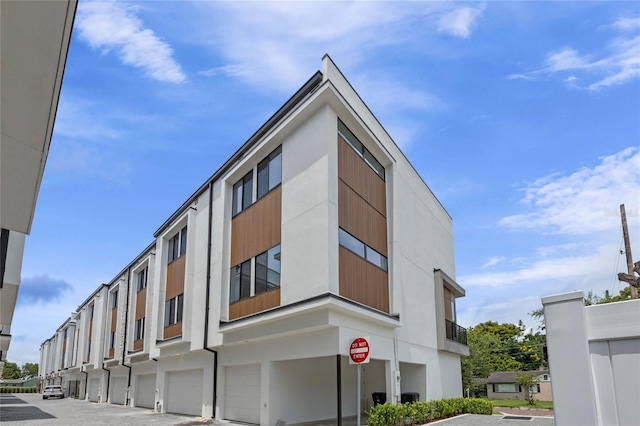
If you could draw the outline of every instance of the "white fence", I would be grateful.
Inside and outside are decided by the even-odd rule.
[[[640,426],[640,306],[640,299],[585,307],[583,303],[583,291],[542,298],[545,317],[556,426],[627,425]]]

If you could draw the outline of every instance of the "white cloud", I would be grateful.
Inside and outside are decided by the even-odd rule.
[[[508,216],[499,221],[501,226],[516,230],[528,230],[564,234],[590,234],[594,232],[613,229],[619,226],[618,218],[607,213],[612,209],[625,202],[628,209],[638,209],[640,201],[637,196],[640,190],[640,150],[636,148],[628,148],[615,154],[603,158],[600,164],[592,168],[584,168],[566,176],[552,175],[541,178],[523,188],[525,195],[521,201],[525,206],[534,211]]]
[[[640,77],[640,27],[640,18],[630,17],[624,17],[618,19],[614,24],[608,27],[618,32],[600,51],[595,51],[588,54],[582,54],[572,47],[565,47],[554,52],[548,54],[543,68],[525,73],[514,73],[509,75],[507,79],[536,80],[542,75],[554,76],[558,74],[569,87],[590,90],[597,90],[626,83]],[[585,82],[583,86],[578,86],[578,81]]]
[[[471,28],[479,17],[480,17],[484,9],[484,4],[476,8],[468,7],[461,7],[453,10],[445,14],[439,19],[437,27],[438,31],[462,38],[468,38],[471,33]]]
[[[506,258],[501,256],[493,256],[495,257],[490,257],[485,263],[485,264],[481,266],[482,269],[491,268],[505,261]]]
[[[76,19],[76,26],[80,33],[80,37],[86,41],[92,48],[99,49],[105,54],[113,50],[117,51],[119,57],[123,64],[142,69],[152,79],[164,82],[179,83],[185,82],[186,78],[180,66],[172,57],[173,53],[171,47],[157,36],[151,29],[145,28],[142,22],[136,15],[137,9],[127,4],[115,2],[80,2]]]

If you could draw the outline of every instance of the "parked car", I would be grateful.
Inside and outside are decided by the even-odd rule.
[[[46,400],[50,397],[55,397],[64,398],[64,392],[61,386],[57,385],[51,385],[45,387],[43,393],[42,398]]]

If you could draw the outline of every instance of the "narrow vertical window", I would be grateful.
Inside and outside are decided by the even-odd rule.
[[[252,204],[252,195],[253,175],[253,171],[251,171],[248,173],[233,186],[233,190],[232,213],[234,217],[236,215],[248,207]]]
[[[282,160],[281,147],[279,147],[271,153],[268,157],[258,164],[257,199],[261,198],[274,188],[281,183],[282,166],[281,165]]]
[[[187,226],[183,227],[180,233],[180,246],[179,255],[181,256],[185,254],[186,253],[187,243]]]
[[[138,272],[137,278],[137,290],[138,292],[142,290],[147,287],[148,273],[148,266]]]

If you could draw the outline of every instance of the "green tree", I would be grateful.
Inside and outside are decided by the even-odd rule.
[[[4,366],[2,374],[2,378],[5,379],[19,379],[22,377],[22,373],[20,369],[16,363],[10,362],[4,362]]]
[[[35,377],[38,375],[38,371],[39,367],[37,363],[26,363],[22,365],[21,369],[22,377],[25,378]]]
[[[535,394],[531,392],[531,388],[539,383],[539,379],[538,379],[536,374],[532,373],[518,373],[516,378],[519,386],[524,389],[525,397],[528,401],[529,405],[535,405]]]

